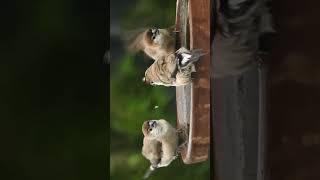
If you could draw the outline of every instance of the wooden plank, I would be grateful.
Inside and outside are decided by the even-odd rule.
[[[190,37],[190,49],[202,49],[209,53],[201,58],[199,62],[196,65],[197,72],[195,74],[194,82],[186,86],[176,88],[177,110],[177,126],[180,127],[185,126],[189,127],[188,136],[188,146],[182,150],[181,155],[184,163],[188,164],[195,163],[207,160],[210,146],[210,0],[205,0],[201,1],[191,0],[187,1],[183,0],[177,0],[177,17],[176,22],[177,26],[177,30],[180,30],[181,45],[187,47],[186,41],[187,39],[187,26],[186,15],[188,14],[189,19]]]
[[[212,113],[214,121],[212,131],[213,131],[214,153],[214,172],[217,180],[257,180],[257,171],[260,166],[257,166],[258,158],[258,131],[259,105],[259,77],[259,71],[255,68],[247,71],[239,75],[216,79],[212,79],[212,105],[214,108]]]

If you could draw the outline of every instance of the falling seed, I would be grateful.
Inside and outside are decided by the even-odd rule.
[[[154,109],[156,109],[160,106],[155,106]]]

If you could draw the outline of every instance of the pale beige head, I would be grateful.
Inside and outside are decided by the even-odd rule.
[[[144,122],[142,126],[142,131],[145,137],[156,138],[162,135],[162,126],[160,121],[158,120],[148,120]]]
[[[173,31],[173,28],[161,29],[155,27],[153,28],[149,28],[145,29],[142,33],[138,34],[134,40],[130,40],[129,50],[134,51],[138,51],[142,50],[143,51],[149,56],[154,59],[169,53],[173,53],[175,49],[175,39]]]

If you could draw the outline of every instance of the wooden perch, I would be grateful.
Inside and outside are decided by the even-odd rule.
[[[179,31],[179,35],[180,45],[185,47],[190,47],[190,49],[201,49],[208,53],[208,54],[202,57],[196,64],[196,73],[193,82],[189,85],[176,88],[177,114],[177,127],[182,128],[187,130],[187,134],[188,142],[187,146],[182,149],[181,154],[184,163],[189,164],[195,163],[207,160],[208,158],[210,143],[210,0],[204,0],[200,1],[194,0],[177,0],[176,13],[176,30]],[[188,37],[187,36],[188,24],[190,31],[190,42],[188,46],[187,41]]]

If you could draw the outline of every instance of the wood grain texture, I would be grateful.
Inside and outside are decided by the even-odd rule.
[[[177,15],[176,22],[177,30],[180,30],[180,38],[181,46],[187,47],[187,27],[188,23],[186,17],[188,15],[190,34],[190,49],[201,49],[208,53],[204,56],[196,63],[196,69],[195,78],[192,83],[186,86],[176,88],[178,128],[183,126],[188,127],[188,146],[182,151],[181,155],[184,163],[188,164],[195,163],[207,160],[209,151],[210,141],[210,0],[205,0],[201,1],[191,0],[187,1],[183,0],[177,0]]]

